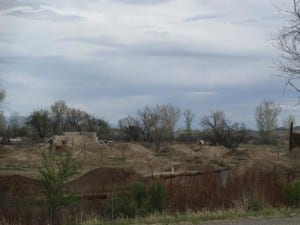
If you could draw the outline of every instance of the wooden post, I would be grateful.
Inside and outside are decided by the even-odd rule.
[[[289,151],[291,151],[293,146],[293,122],[291,122],[290,126],[289,141]]]
[[[112,194],[111,198],[112,202],[111,201],[112,204],[112,208],[111,213],[112,221],[114,218],[114,193],[112,190]]]

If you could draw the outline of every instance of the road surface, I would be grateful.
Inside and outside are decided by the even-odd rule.
[[[279,218],[273,218],[253,219],[244,219],[232,221],[216,221],[199,223],[199,225],[300,225],[300,216],[295,216],[297,217]],[[185,225],[189,225],[188,223]]]

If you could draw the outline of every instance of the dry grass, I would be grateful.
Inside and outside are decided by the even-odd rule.
[[[200,146],[193,144],[163,144],[161,153],[157,155],[150,149],[135,143],[115,143],[112,148],[101,146],[91,142],[82,141],[82,145],[72,147],[75,153],[82,153],[84,161],[81,175],[100,167],[132,170],[141,175],[150,174],[154,172],[170,171],[171,166],[175,166],[175,171],[183,171],[192,170],[207,171],[228,166],[232,168],[224,188],[219,174],[208,174],[203,176],[174,178],[170,180],[165,180],[164,183],[168,191],[168,211],[173,212],[200,211],[205,215],[202,210],[206,209],[215,211],[216,209],[247,208],[251,205],[275,206],[282,205],[285,201],[282,195],[282,186],[297,177],[287,177],[286,170],[290,165],[292,160],[280,152],[279,157],[276,150],[269,146],[242,146],[235,150],[229,150],[223,147]],[[0,152],[0,176],[16,174],[35,178],[39,175],[37,171],[40,164],[41,152],[47,150],[47,144],[23,148],[7,146]],[[81,213],[88,215],[92,214],[105,217],[105,210],[110,203],[110,199],[106,200],[81,200],[71,213],[74,218],[80,217]],[[8,207],[7,215],[13,222],[18,222],[15,216],[19,214],[23,206],[27,209],[28,215],[24,215],[22,224],[26,224],[26,216],[28,221],[32,221],[37,213],[32,205],[25,201],[21,207]],[[83,183],[93,190],[103,190],[103,186],[108,185],[100,182]],[[99,174],[89,179],[99,180]],[[0,215],[4,215],[0,207]],[[107,176],[112,175],[107,171]],[[228,214],[232,210],[226,210]],[[182,218],[186,214],[180,214]],[[96,186],[91,187],[92,183]]]
[[[286,208],[265,208],[260,211],[249,211],[242,208],[234,208],[234,209],[211,211],[188,212],[186,213],[176,214],[152,215],[145,218],[128,219],[108,220],[100,220],[95,218],[91,218],[81,223],[81,225],[137,225],[149,225],[153,224],[158,225],[183,224],[199,224],[206,221],[225,220],[234,220],[244,218],[281,217],[287,217],[299,215],[300,211],[296,209]]]

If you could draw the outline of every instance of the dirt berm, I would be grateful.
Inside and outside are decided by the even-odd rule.
[[[12,197],[24,197],[35,196],[41,194],[43,189],[41,183],[37,180],[18,175],[12,175],[8,176],[0,176],[0,195],[11,198]]]
[[[70,182],[67,186],[69,188],[73,191],[79,193],[85,194],[105,192],[106,191],[118,190],[126,188],[138,177],[134,170],[122,168],[106,167],[102,167],[91,171],[80,177]]]

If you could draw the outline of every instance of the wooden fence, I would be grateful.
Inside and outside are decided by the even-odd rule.
[[[289,150],[290,152],[293,148],[297,147],[300,147],[300,133],[294,133],[293,130],[293,121],[290,126],[289,144]]]

